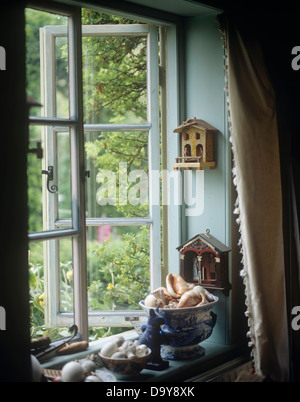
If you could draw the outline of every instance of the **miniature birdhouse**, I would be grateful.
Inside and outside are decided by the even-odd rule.
[[[197,119],[195,117],[192,119],[188,119],[172,132],[180,133],[181,137],[181,156],[176,158],[176,162],[174,165],[174,170],[181,168],[189,169],[194,168],[200,170],[207,166],[211,169],[214,169],[216,164],[214,160],[214,133],[218,133],[218,130],[203,120]]]
[[[198,283],[205,288],[210,289],[214,288],[219,290],[228,291],[231,286],[228,277],[228,254],[231,250],[211,235],[208,229],[205,234],[199,234],[178,247],[177,248],[180,253],[180,274],[187,282]]]

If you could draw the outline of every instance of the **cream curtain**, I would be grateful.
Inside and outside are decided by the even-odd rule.
[[[261,50],[258,43],[244,29],[240,29],[223,14],[219,19],[226,51],[227,97],[234,164],[234,182],[236,186],[238,197],[235,210],[240,231],[240,240],[243,268],[241,274],[244,279],[246,298],[246,314],[248,318],[250,343],[255,369],[258,374],[269,376],[276,381],[289,381],[289,371],[288,328],[286,305],[282,219],[281,179],[276,112],[274,93],[266,71]]]

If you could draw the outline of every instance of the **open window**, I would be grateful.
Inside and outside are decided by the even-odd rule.
[[[40,332],[43,327],[69,326],[75,321],[85,335],[88,327],[132,327],[132,317],[142,316],[138,303],[153,288],[160,285],[161,249],[160,194],[159,67],[159,32],[158,27],[87,10],[77,11],[60,9],[46,10],[31,8],[26,9],[27,35],[27,90],[41,105],[30,110],[30,151],[28,155],[30,265],[32,316],[33,328]]]

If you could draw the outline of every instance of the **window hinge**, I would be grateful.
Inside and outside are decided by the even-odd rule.
[[[159,85],[161,86],[165,86],[166,78],[166,70],[164,66],[159,66]]]
[[[36,148],[28,148],[28,153],[31,153],[36,154],[38,159],[43,159],[43,150],[41,145],[41,141],[37,140],[38,141],[33,140],[35,141],[29,141],[32,142],[36,143]]]

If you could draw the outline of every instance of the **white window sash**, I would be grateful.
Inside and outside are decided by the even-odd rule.
[[[81,46],[78,30],[74,18],[70,18],[68,29],[69,34],[70,86],[70,119],[63,119],[52,117],[30,119],[30,124],[44,124],[49,132],[57,130],[65,131],[70,129],[71,143],[72,199],[76,200],[72,207],[72,220],[57,220],[55,226],[61,229],[48,228],[44,232],[32,234],[28,237],[33,241],[44,239],[61,238],[72,234],[73,242],[74,299],[75,322],[80,324],[81,332],[86,334],[88,325],[105,325],[127,326],[131,325],[126,316],[140,316],[142,311],[94,312],[87,313],[87,284],[85,246],[85,226],[97,226],[103,222],[95,217],[84,221],[80,209],[83,185],[79,183],[81,174],[84,170],[82,159],[83,155],[83,134],[80,129],[78,118],[82,121],[79,105],[80,73],[81,61],[76,49],[76,43]],[[161,285],[160,272],[161,260],[160,219],[160,205],[156,202],[159,198],[160,191],[159,184],[154,180],[155,176],[154,172],[159,172],[160,168],[159,141],[159,108],[158,31],[156,27],[144,24],[136,25],[82,26],[82,36],[127,35],[138,36],[145,35],[147,39],[147,92],[148,96],[147,123],[141,124],[119,125],[113,124],[101,125],[84,125],[84,131],[100,130],[105,131],[128,131],[145,130],[149,132],[149,194],[150,214],[149,218],[138,218],[108,219],[110,225],[148,225],[150,229],[150,280],[152,289]],[[46,92],[47,116],[53,116],[55,95],[53,91],[55,81],[54,66],[54,49],[55,37],[67,36],[67,26],[50,26],[43,29],[44,66],[48,69],[44,76]],[[57,252],[54,247],[48,254],[50,259],[48,265],[52,270],[48,272],[48,289],[51,293],[51,302],[48,308],[46,323],[52,326],[72,324],[73,314],[59,313],[59,288],[57,260]],[[49,203],[49,195],[46,190],[45,193],[52,216],[56,216],[56,210],[55,197],[51,194],[51,207]],[[73,229],[62,229],[60,228],[71,223]],[[75,133],[79,129],[79,136]],[[52,269],[56,266],[56,273]]]
[[[88,339],[87,307],[86,268],[85,231],[84,183],[82,179],[82,173],[84,173],[84,162],[83,153],[84,147],[82,105],[81,54],[81,12],[79,8],[58,6],[53,9],[44,10],[42,4],[31,4],[27,6],[68,16],[68,27],[64,27],[64,37],[68,32],[69,55],[69,62],[70,118],[65,119],[55,118],[54,113],[55,108],[54,83],[55,76],[54,69],[55,54],[54,49],[54,36],[51,30],[55,30],[55,27],[41,30],[41,76],[42,87],[47,90],[41,94],[44,104],[47,109],[47,117],[29,118],[29,124],[44,126],[47,140],[55,137],[55,127],[61,127],[70,132],[71,162],[72,229],[57,230],[53,227],[46,227],[44,231],[29,234],[29,241],[42,241],[55,239],[56,246],[48,248],[48,244],[44,242],[46,250],[45,262],[50,268],[45,274],[46,292],[52,296],[46,302],[45,317],[45,324],[51,326],[58,326],[59,285],[57,264],[58,258],[58,239],[69,237],[72,241],[74,284],[74,316],[71,323],[75,323],[84,339]],[[56,213],[55,197],[50,198],[47,190],[44,190],[45,200],[47,204],[47,213],[52,214],[52,220]],[[55,158],[55,150],[50,156],[46,151],[46,161],[50,163],[49,158]],[[55,142],[50,145],[55,149]]]

